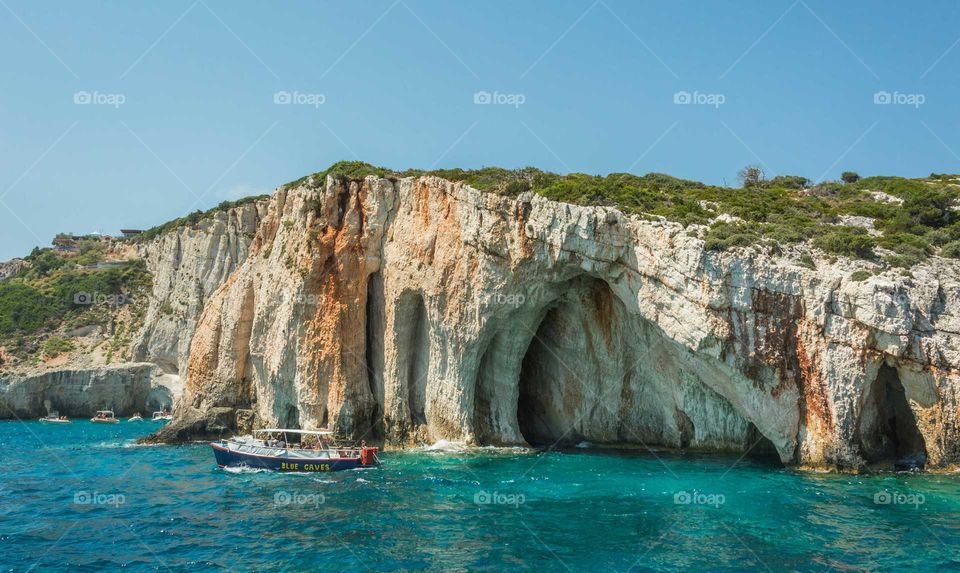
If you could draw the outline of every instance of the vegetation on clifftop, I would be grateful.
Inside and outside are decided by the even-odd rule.
[[[715,186],[656,173],[641,176],[620,172],[604,176],[575,173],[560,175],[530,167],[513,170],[499,168],[395,171],[355,161],[337,163],[325,170],[284,185],[287,189],[302,185],[323,186],[327,176],[348,180],[374,175],[391,179],[429,174],[464,183],[480,190],[512,195],[530,190],[549,199],[580,205],[614,206],[628,214],[661,217],[687,225],[709,225],[705,235],[707,249],[716,250],[760,244],[780,245],[807,242],[832,255],[877,259],[881,250],[888,265],[909,267],[933,254],[960,259],[960,176],[941,174],[915,179],[885,176],[863,177],[846,171],[841,181],[827,181],[815,184],[801,176],[778,176],[766,181],[760,168],[748,167],[741,172],[742,188]]]
[[[178,218],[146,230],[142,233],[136,236],[132,241],[139,242],[145,242],[165,233],[182,227],[195,225],[201,221],[219,212],[225,211],[249,203],[269,199],[269,195],[264,194],[242,198],[234,201],[225,201],[206,211],[202,211],[198,210],[183,217]]]
[[[72,343],[59,333],[86,326],[109,326],[114,319],[117,308],[124,306],[136,309],[135,314],[143,312],[145,301],[151,287],[151,277],[142,260],[130,261],[116,267],[96,269],[85,268],[76,264],[76,258],[66,259],[49,249],[36,249],[26,259],[32,265],[14,277],[0,283],[0,346],[4,347],[6,353],[19,359],[49,357],[72,349]]]

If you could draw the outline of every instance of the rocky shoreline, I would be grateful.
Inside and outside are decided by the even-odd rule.
[[[703,227],[623,214],[615,208],[577,206],[549,200],[529,192],[507,197],[432,176],[393,179],[369,176],[364,179],[308,178],[276,191],[271,198],[217,214],[213,220],[163,234],[140,248],[155,281],[145,324],[131,346],[134,357],[184,381],[173,421],[146,442],[184,442],[269,425],[332,429],[343,437],[399,448],[450,440],[473,446],[520,446],[587,441],[601,447],[635,446],[771,456],[798,468],[852,470],[895,466],[944,470],[960,461],[960,426],[956,410],[960,385],[960,270],[956,261],[933,256],[910,271],[861,272],[867,263],[827,256],[807,246],[738,248],[720,252],[704,250]]]

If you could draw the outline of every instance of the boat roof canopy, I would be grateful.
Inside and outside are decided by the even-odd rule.
[[[111,410],[99,410],[98,412],[97,410],[97,414],[104,413],[111,414],[115,413]]]
[[[329,431],[311,430],[289,429],[266,428],[264,429],[253,430],[254,434],[259,433],[270,433],[274,432],[307,435],[314,435],[318,436],[323,435],[331,435],[334,433]]]

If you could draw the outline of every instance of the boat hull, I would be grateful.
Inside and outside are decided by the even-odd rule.
[[[239,452],[231,450],[216,443],[211,443],[216,458],[217,466],[222,467],[243,467],[257,469],[264,469],[283,472],[328,472],[346,470],[370,466],[364,466],[359,458],[298,458],[294,459]]]

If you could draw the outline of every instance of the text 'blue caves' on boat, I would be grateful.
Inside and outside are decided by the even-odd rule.
[[[236,437],[211,443],[219,467],[241,467],[289,472],[326,472],[379,466],[378,447],[367,447],[363,441],[359,448],[339,446],[332,441],[333,432],[325,431],[268,428],[253,431],[252,436]]]

